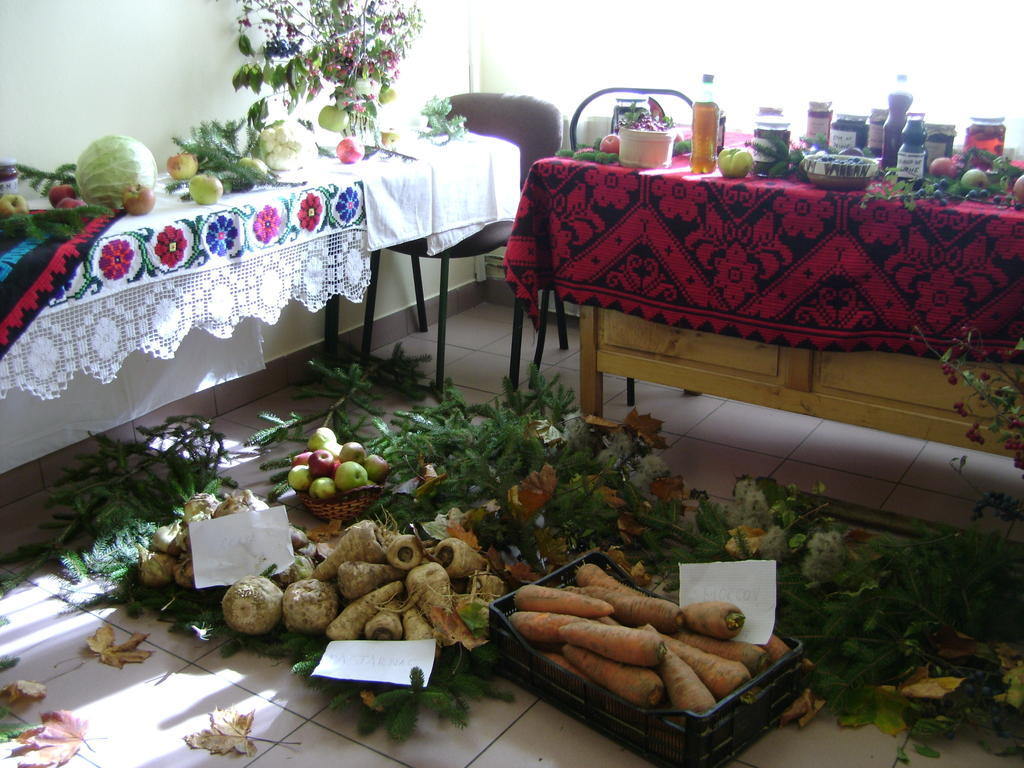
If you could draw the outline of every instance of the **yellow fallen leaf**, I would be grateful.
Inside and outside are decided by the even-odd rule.
[[[76,717],[72,712],[65,710],[52,711],[40,714],[41,725],[27,730],[18,735],[14,740],[22,744],[10,752],[11,756],[28,755],[26,759],[19,761],[18,765],[27,768],[47,768],[64,765],[76,755],[85,739],[87,721]]]
[[[124,663],[141,663],[151,655],[153,651],[137,650],[137,646],[148,637],[148,634],[134,633],[126,642],[114,645],[114,631],[109,625],[104,625],[87,639],[89,649],[98,655],[101,663],[123,669]]]
[[[742,525],[728,531],[730,537],[725,546],[725,551],[736,559],[750,555],[756,555],[759,551],[761,539],[765,533],[763,529]],[[746,549],[741,544],[741,536]]]
[[[231,707],[224,709],[216,709],[209,714],[210,728],[183,737],[187,745],[194,749],[206,749],[212,754],[225,754],[238,753],[253,758],[257,753],[255,745],[249,737],[254,717],[254,711],[242,716]]]
[[[910,677],[900,685],[898,689],[899,693],[908,698],[931,699],[940,699],[958,687],[965,678],[953,677],[942,677],[934,678],[929,676],[927,667],[918,667]]]
[[[795,719],[801,728],[807,725],[825,705],[825,699],[815,696],[809,687],[802,692],[781,715],[779,727],[784,726]]]
[[[47,692],[46,685],[38,682],[22,680],[7,684],[0,689],[0,696],[7,697],[8,703],[13,704],[22,699],[29,699],[38,700],[44,698]]]

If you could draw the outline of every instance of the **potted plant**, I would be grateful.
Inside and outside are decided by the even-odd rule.
[[[645,109],[637,109],[624,112],[620,120],[619,127],[620,146],[619,151],[619,162],[623,165],[631,167],[644,168],[668,167],[672,161],[675,133],[673,129],[674,121],[668,116],[657,116]]]
[[[396,95],[392,85],[398,74],[398,65],[421,30],[424,17],[414,0],[240,0],[238,49],[252,60],[237,69],[232,80],[236,90],[248,87],[258,94],[266,83],[274,92],[257,100],[249,109],[248,120],[255,126],[262,126],[268,115],[268,99],[279,94],[289,112],[327,91],[333,100],[320,113],[321,126],[344,133],[375,134],[378,105],[387,103]]]

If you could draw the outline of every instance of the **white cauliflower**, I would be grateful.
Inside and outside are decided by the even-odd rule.
[[[316,145],[312,134],[296,122],[281,121],[263,130],[259,136],[260,155],[270,169],[277,171],[298,170],[317,156]]]

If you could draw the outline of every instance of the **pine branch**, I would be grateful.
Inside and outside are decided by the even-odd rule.
[[[17,164],[19,176],[29,184],[32,189],[45,198],[53,186],[67,184],[74,186],[77,192],[77,182],[75,174],[76,168],[76,163],[67,163],[59,166],[53,171],[44,171],[28,165]]]

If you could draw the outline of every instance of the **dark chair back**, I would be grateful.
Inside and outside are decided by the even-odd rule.
[[[525,181],[529,169],[536,160],[554,155],[561,147],[563,131],[563,119],[558,107],[548,102],[531,96],[496,93],[465,93],[450,97],[452,113],[466,116],[466,129],[474,133],[501,138],[516,144],[520,148],[521,168],[521,181]]]
[[[685,102],[688,106],[692,106],[692,100],[684,94],[676,90],[668,89],[612,87],[600,90],[592,94],[582,101],[571,118],[568,131],[571,150],[575,151],[578,146],[577,128],[581,116],[588,105],[602,96],[613,94],[633,94],[645,96],[661,95],[675,97]]]

